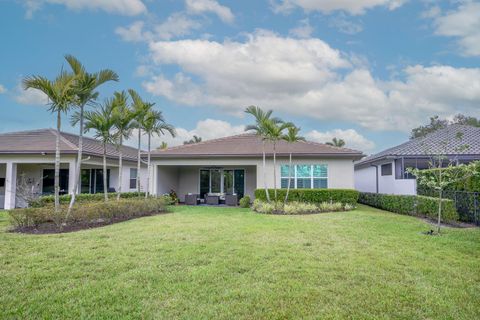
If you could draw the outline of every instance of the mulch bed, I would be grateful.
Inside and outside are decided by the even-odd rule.
[[[57,226],[54,222],[44,223],[36,227],[24,227],[16,228],[9,230],[9,232],[31,234],[51,234],[66,233],[78,231],[83,230],[92,229],[126,221],[149,216],[153,216],[158,215],[167,214],[170,212],[164,212],[160,213],[150,214],[145,214],[145,215],[126,218],[116,218],[107,220],[101,219],[95,221],[85,222],[77,222],[79,223],[65,225],[61,227]]]

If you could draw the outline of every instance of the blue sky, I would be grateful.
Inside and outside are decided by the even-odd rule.
[[[428,117],[437,114],[448,118],[459,112],[480,117],[480,1],[348,0],[265,0],[247,1],[213,0],[39,0],[35,1],[0,1],[0,132],[49,127],[56,125],[44,104],[44,97],[36,91],[22,91],[20,84],[23,77],[34,74],[54,77],[64,65],[64,54],[75,54],[91,72],[109,67],[119,74],[121,82],[108,84],[101,88],[101,101],[117,90],[133,88],[163,111],[168,121],[178,128],[179,138],[159,137],[155,143],[165,140],[171,145],[180,143],[195,134],[207,139],[242,132],[243,126],[252,121],[241,112],[249,104],[275,110],[276,114],[297,124],[308,139],[323,142],[335,136],[345,139],[348,146],[371,153],[405,141],[411,128],[428,121]],[[64,129],[76,132],[64,118]]]

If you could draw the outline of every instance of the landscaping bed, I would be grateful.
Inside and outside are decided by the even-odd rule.
[[[331,202],[311,203],[294,201],[285,203],[277,201],[278,202],[269,202],[256,199],[253,203],[251,207],[252,210],[258,213],[268,214],[289,215],[294,215],[315,214],[329,212],[349,211],[354,209],[356,207],[348,203],[344,204],[340,202]]]
[[[67,206],[63,205],[57,213],[53,206],[34,207],[17,209],[8,211],[11,225],[11,231],[16,232],[37,234],[52,233],[61,233],[93,228],[141,217],[164,213],[168,212],[167,207],[169,203],[168,199],[164,197],[158,198],[143,198],[119,199],[121,200],[112,199],[107,202],[98,201],[76,204],[69,215],[67,215]]]

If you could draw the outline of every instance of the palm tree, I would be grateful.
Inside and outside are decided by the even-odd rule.
[[[128,97],[126,91],[120,92],[115,92],[113,102],[114,106],[112,114],[113,119],[117,137],[117,146],[119,154],[119,166],[118,179],[117,202],[120,198],[120,195],[122,191],[122,183],[123,161],[123,141],[129,139],[132,133],[134,126],[133,121],[135,117],[135,113],[129,108],[128,103]]]
[[[270,196],[268,190],[266,176],[266,163],[265,144],[267,137],[266,122],[271,121],[274,123],[279,123],[282,121],[277,117],[271,118],[273,110],[264,111],[260,108],[256,106],[250,106],[246,108],[245,113],[252,115],[255,119],[255,124],[245,126],[245,131],[254,131],[257,136],[262,139],[263,168],[263,175],[264,185],[267,201],[270,202]]]
[[[143,101],[137,92],[132,89],[128,90],[133,102],[132,109],[135,114],[134,123],[135,127],[138,131],[138,150],[137,171],[137,175],[136,179],[137,191],[139,198],[140,196],[140,181],[141,159],[141,139],[143,126],[146,116],[151,109],[153,104]]]
[[[338,139],[335,137],[334,137],[331,142],[326,142],[327,145],[338,147],[344,147],[346,143],[345,142],[343,139]]]
[[[55,202],[55,210],[57,214],[60,210],[59,195],[59,191],[60,187],[59,183],[60,169],[60,146],[61,124],[61,117],[62,113],[67,113],[70,107],[74,103],[75,97],[75,76],[62,70],[60,74],[52,81],[42,76],[32,76],[28,77],[23,80],[23,87],[25,90],[30,89],[34,89],[42,91],[49,98],[49,110],[57,115],[57,126],[55,160],[54,194]]]
[[[274,169],[273,173],[274,177],[274,198],[277,203],[277,195],[276,162],[276,145],[279,141],[283,139],[284,135],[284,130],[294,126],[291,122],[281,122],[277,123],[271,120],[267,120],[265,124],[266,134],[266,140],[270,141],[273,145],[273,163]]]
[[[87,104],[92,104],[97,98],[99,94],[96,90],[99,86],[109,81],[118,81],[119,77],[113,70],[106,69],[93,73],[88,73],[82,63],[72,55],[66,55],[65,58],[76,77],[75,85],[76,97],[77,97],[75,105],[79,108],[79,114],[74,125],[79,121],[79,129],[78,152],[74,180],[74,188],[68,210],[67,215],[68,216],[75,202],[75,197],[80,187],[81,164],[82,160],[84,124],[84,109]]]
[[[117,137],[112,132],[115,126],[115,120],[112,114],[115,108],[114,99],[111,98],[106,100],[99,110],[91,111],[86,111],[84,115],[85,119],[85,133],[91,130],[95,131],[94,137],[101,140],[103,148],[103,173],[104,195],[105,201],[108,201],[107,171],[107,162],[106,157],[107,145],[110,143],[115,143]]]
[[[146,199],[149,196],[150,190],[151,159],[151,137],[155,134],[159,136],[164,135],[167,131],[172,137],[176,137],[176,133],[174,127],[166,122],[161,112],[154,110],[150,110],[146,115],[143,124],[143,129],[145,133],[148,137],[147,150],[148,154],[147,167],[147,189],[145,195]]]
[[[196,135],[194,135],[192,139],[184,141],[183,143],[184,145],[193,144],[197,143],[202,142],[202,138]]]
[[[298,135],[300,131],[300,128],[293,126],[292,126],[287,129],[288,130],[286,134],[282,137],[283,140],[290,144],[292,144],[299,141],[305,141],[304,137]],[[289,169],[288,182],[286,194],[284,202],[286,204],[288,200],[289,193],[291,186],[292,163],[292,152],[290,149],[289,156]]]
[[[168,148],[168,146],[167,142],[163,141],[162,141],[160,145],[157,149],[158,150],[164,150]]]

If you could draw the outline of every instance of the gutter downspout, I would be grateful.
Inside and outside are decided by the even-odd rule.
[[[374,164],[370,165],[370,166],[375,168],[376,174],[376,192],[378,195],[379,191],[379,184],[378,169],[378,165],[373,165]]]

